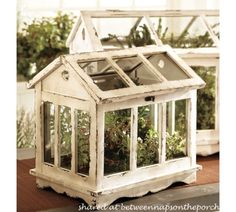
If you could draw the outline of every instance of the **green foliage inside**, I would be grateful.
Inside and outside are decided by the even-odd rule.
[[[167,160],[177,158],[182,157],[186,155],[186,138],[182,137],[178,131],[175,132],[175,133],[171,135],[167,132],[166,135],[166,158]]]
[[[139,107],[138,110],[138,127],[137,148],[137,167],[150,165],[158,163],[159,159],[159,151],[158,153],[159,145],[159,136],[158,132],[154,129],[153,122],[154,119],[152,115],[153,106],[149,105],[147,106]]]
[[[72,158],[71,151],[71,138],[72,134],[71,117],[71,109],[68,107],[64,106],[60,106],[60,111],[59,115],[60,123],[59,127],[60,135],[60,156],[61,160],[60,165],[65,168],[70,169],[71,165],[71,156]]]
[[[215,67],[203,67],[200,66],[196,67],[192,67],[198,75],[202,78],[207,82],[206,86],[202,89],[197,90],[197,129],[214,129],[215,127],[215,81],[216,71]]]
[[[52,18],[43,18],[40,20],[35,20],[29,25],[25,24],[21,32],[17,32],[17,74],[22,75],[28,79],[32,78],[36,74],[40,71],[57,57],[62,54],[68,53],[68,49],[65,45],[66,40],[72,28],[74,22],[74,18],[67,14],[63,14],[59,12],[56,17]],[[32,64],[36,64],[36,73],[31,73]]]
[[[76,120],[77,124],[76,125],[77,151],[77,172],[81,173],[86,174],[88,175],[89,169],[89,163],[90,159],[89,154],[89,146],[90,126],[90,118],[89,113],[80,110],[76,110],[75,116],[76,114]]]
[[[104,173],[107,174],[128,170],[129,168],[129,161],[130,127],[130,121],[131,113],[130,109],[126,109],[122,110],[114,111],[110,112],[106,112],[105,117],[105,126],[104,141],[105,151],[104,155],[105,159],[104,160]]]
[[[129,169],[129,164],[130,130],[130,124],[131,118],[130,113],[130,109],[125,109],[127,110],[122,110],[107,112],[105,116],[105,162],[104,166],[105,170],[105,174],[109,174],[124,171]],[[154,106],[148,105],[149,106],[139,107],[138,112],[138,126],[137,149],[137,166],[140,167],[159,163],[159,156],[160,134],[154,129],[152,111]],[[185,133],[177,131],[171,135],[168,133],[166,133],[167,141],[166,160],[186,156],[186,142]],[[183,128],[179,127],[178,130]]]
[[[17,111],[17,148],[30,148],[34,146],[35,142],[35,127],[34,122],[35,124],[35,118],[33,114],[28,112],[23,109],[21,109]]]

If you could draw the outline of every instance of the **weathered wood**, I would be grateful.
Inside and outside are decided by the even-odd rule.
[[[175,101],[171,101],[167,104],[169,104],[168,111],[168,120],[169,126],[168,126],[170,130],[170,134],[172,135],[175,131]]]
[[[37,172],[41,172],[42,170],[41,165],[42,167],[43,155],[43,133],[43,127],[44,129],[43,122],[43,109],[41,101],[42,101],[42,83],[40,82],[36,84],[35,89],[35,110],[36,126],[35,124],[36,132],[36,163],[35,161],[36,169]]]
[[[92,186],[93,187],[97,187],[99,180],[97,171],[99,167],[98,166],[98,149],[97,147],[98,143],[97,136],[98,131],[98,127],[97,122],[98,124],[97,117],[97,110],[96,103],[93,101],[91,101],[89,105],[90,105],[90,110],[89,108],[90,116],[90,127],[89,146],[89,155],[90,159],[89,166],[89,176],[90,176],[92,180],[90,182]]]
[[[131,111],[131,134],[130,151],[130,169],[131,171],[135,171],[137,168],[137,146],[138,128],[138,109],[137,107],[133,107]]]
[[[102,51],[103,49],[101,42],[98,36],[98,34],[94,26],[93,25],[91,17],[87,15],[84,15],[82,12],[81,14],[81,18],[84,23],[84,26],[88,32],[88,35],[90,39],[92,44],[93,44],[94,51]]]
[[[83,10],[85,11],[81,11],[81,14],[90,16],[96,18],[118,17],[141,17],[146,15],[147,16],[153,17],[157,16],[170,17],[195,16],[202,15],[202,14],[208,16],[219,16],[219,10],[95,10],[97,11],[91,10]]]
[[[54,143],[55,141],[54,146],[54,163],[55,167],[59,167],[60,165],[60,158],[59,160],[60,155],[59,144],[60,146],[59,141],[60,143],[59,138],[60,138],[59,131],[59,108],[58,103],[57,105],[54,101],[55,113],[54,129],[55,131]],[[43,91],[42,93],[42,100],[44,100]],[[49,99],[47,100],[51,102],[51,100]]]
[[[148,68],[151,72],[152,73],[158,78],[158,80],[162,81],[160,82],[167,81],[167,79],[158,71],[159,70],[155,68],[148,60],[147,58],[146,60],[146,57],[139,53],[138,56],[139,58],[143,63],[147,68],[148,66]]]
[[[159,38],[154,27],[152,22],[151,21],[149,16],[144,16],[144,20],[145,19],[147,23],[147,27],[148,27],[150,31],[152,36],[153,36],[155,42],[158,46],[162,46],[163,44],[161,40]]]
[[[219,110],[220,112],[220,87],[219,70],[219,61],[218,59],[216,66],[216,70],[215,83],[216,81],[215,86],[215,93],[216,91],[215,98],[215,129],[218,133],[219,134],[220,117]]]
[[[91,99],[91,97],[86,90],[86,89],[82,84],[76,73],[72,70],[68,69],[66,66],[62,65],[61,66],[47,77],[42,80],[42,90],[48,92],[73,97],[82,99],[87,100]],[[68,72],[69,79],[68,80],[64,80],[62,76],[64,70]]]
[[[192,182],[196,179],[196,172],[197,168],[196,161],[195,135],[196,125],[196,89],[205,85],[202,79],[195,74],[192,69],[171,50],[170,47],[164,46],[158,47],[154,46],[115,51],[86,53],[61,56],[60,59],[61,65],[52,71],[48,69],[34,79],[37,99],[36,106],[37,128],[37,135],[36,170],[31,173],[36,175],[36,180],[39,187],[45,187],[49,186],[60,193],[65,192],[71,196],[83,198],[88,204],[93,205],[97,207],[109,204],[119,197],[128,196],[140,196],[150,191],[155,192],[167,187],[172,183],[177,181]],[[129,108],[131,111],[130,119],[129,170],[113,174],[104,174],[104,168],[105,136],[106,112]],[[166,125],[167,113],[166,105],[168,101],[180,100],[181,99],[188,99],[187,110],[188,123],[187,132],[187,141],[188,153],[186,157],[170,160],[166,160]],[[155,116],[154,126],[160,135],[160,146],[154,151],[158,151],[159,163],[149,166],[137,167],[138,108],[137,107],[151,105],[155,112],[150,115]],[[103,91],[94,83],[92,78],[79,66],[78,61],[87,63],[96,59],[105,60],[126,83],[130,87],[107,91]],[[81,110],[89,113],[90,117],[89,152],[90,159],[88,176],[84,174],[77,173],[78,152],[76,147],[77,141],[76,130],[78,129],[75,110]],[[41,104],[46,101],[51,102],[55,107],[55,138],[54,142],[55,156],[54,164],[50,164],[42,161],[43,155],[43,133],[42,129],[43,119],[42,108]],[[130,56],[137,56],[150,72],[161,81],[155,84],[137,86],[125,72],[117,64],[115,60]],[[72,157],[70,170],[61,167],[60,140],[61,122],[59,114],[59,107],[62,105],[70,108],[72,130],[71,141],[71,151]],[[190,79],[168,81],[144,56],[146,54],[164,53],[168,54],[170,58],[182,69],[187,73]]]
[[[218,48],[219,46],[219,39],[215,34],[213,31],[212,27],[210,26],[206,19],[206,16],[202,14],[201,16],[200,14],[200,19],[201,19],[208,32],[214,43]]]
[[[159,118],[160,116],[159,125],[159,132],[161,133],[160,142],[160,162],[161,164],[165,163],[166,159],[166,102],[162,103],[161,102],[159,109]]]
[[[104,168],[104,131],[105,125],[104,121],[105,116],[103,108],[103,105],[99,105],[97,108],[96,115],[96,125],[97,129],[96,136],[97,134],[96,141],[97,141],[96,146],[96,152],[97,156],[96,161],[96,168],[97,166],[96,173],[96,185],[99,190],[103,188],[103,184]]]
[[[115,70],[119,76],[123,79],[126,84],[131,87],[136,87],[136,85],[134,83],[124,72],[112,59],[111,57],[108,57],[106,58],[107,60]]]
[[[61,64],[61,59],[60,57],[56,59],[51,63],[49,64],[41,71],[31,80],[29,82],[27,86],[28,88],[32,88],[33,87],[40,81],[45,78],[51,73],[55,71],[59,66],[61,66],[62,62]]]
[[[77,137],[76,132],[77,126],[78,128],[77,123],[77,118],[75,114],[75,109],[79,108],[78,107],[74,108],[76,107],[71,107],[71,129],[72,127],[71,132],[71,169],[71,173],[77,173],[78,156],[78,151],[76,150],[78,150],[77,146],[78,144],[76,139]]]
[[[193,165],[196,164],[196,122],[196,117],[197,95],[196,90],[192,90],[194,91],[191,91],[191,98],[186,100],[186,108],[187,126],[187,154],[191,159],[191,166],[195,166]]]

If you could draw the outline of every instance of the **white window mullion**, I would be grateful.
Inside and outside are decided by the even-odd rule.
[[[131,132],[130,149],[130,170],[132,171],[136,170],[137,166],[137,145],[138,127],[138,109],[137,107],[133,107],[131,111]]]

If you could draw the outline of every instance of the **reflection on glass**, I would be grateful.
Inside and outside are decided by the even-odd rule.
[[[120,172],[129,170],[130,139],[131,115],[131,109],[125,109],[121,110],[107,112],[105,114],[105,121],[104,144],[105,148],[104,157],[104,175]]]
[[[153,164],[157,164],[159,161],[159,134],[157,130],[157,126],[155,126],[154,121],[154,117],[157,118],[157,108],[155,108],[155,105],[149,105],[147,106],[143,106],[138,108],[138,135],[137,140],[138,138],[137,144],[138,142],[137,151],[137,165],[138,167],[151,165]]]
[[[54,148],[55,130],[55,108],[53,104],[49,102],[44,102],[44,110],[43,108],[44,114],[44,162],[51,163],[49,164],[54,164]]]
[[[186,149],[187,129],[187,123],[186,104],[186,100],[179,100],[174,102],[168,102],[167,105],[167,119],[166,117],[167,122],[166,143],[166,160],[178,158],[186,156]],[[174,106],[174,110],[170,109]]]
[[[201,130],[202,129],[215,129],[215,106],[216,86],[216,67],[210,67],[198,66],[196,67],[192,67],[197,74],[206,82],[206,86],[202,89],[197,90],[197,129]]]
[[[147,45],[154,44],[153,35],[149,31],[148,27],[147,26],[147,22],[144,18],[140,17],[131,17],[133,18],[125,17],[117,17],[113,18],[109,17],[107,18],[92,18],[92,20],[102,44],[105,48],[113,49],[122,48],[120,49],[129,48],[135,46],[143,46]],[[122,27],[117,27],[117,26],[121,26]]]
[[[157,34],[159,38],[161,38],[163,44],[167,44],[174,48],[189,48],[208,47],[215,46],[212,39],[203,23],[200,18],[200,17],[195,16],[189,17],[191,16],[185,17],[152,17],[151,20],[157,30]],[[213,27],[213,31],[215,31],[215,29],[214,24],[209,24]]]
[[[158,54],[150,55],[146,56],[150,63],[169,81],[178,80],[188,79],[189,78],[185,72],[175,63],[172,61],[166,53],[162,53]]]
[[[71,169],[71,156],[72,158],[71,149],[71,135],[72,131],[71,120],[71,110],[69,107],[63,106],[59,106],[59,123],[60,147],[60,167],[67,169]]]
[[[126,83],[122,80],[122,79],[117,73],[106,60],[98,60],[98,61],[78,62],[79,66],[91,77],[93,81],[100,89],[104,91],[117,89],[127,87]]]
[[[86,174],[84,175],[89,175],[89,163],[90,159],[89,152],[89,146],[90,126],[90,117],[88,112],[79,110],[75,110],[76,124],[76,137],[77,157],[77,173]]]
[[[127,74],[136,85],[148,85],[158,83],[160,82],[156,76],[152,73],[149,70],[140,60],[137,56],[132,56],[134,57],[118,58],[117,57],[116,62],[121,69]]]

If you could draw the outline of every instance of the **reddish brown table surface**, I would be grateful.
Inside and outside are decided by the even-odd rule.
[[[37,189],[35,181],[35,177],[29,174],[29,169],[34,168],[35,164],[35,159],[29,159],[25,160],[18,160],[17,163],[17,212],[28,212],[33,211],[44,210],[52,208],[58,208],[67,206],[72,205],[77,205],[81,202],[84,202],[80,199],[71,198],[63,194],[58,194],[50,189]],[[197,182],[189,185],[179,185],[176,187],[183,186],[192,186],[219,182],[219,154],[214,155],[205,157],[198,157],[196,162],[204,168],[198,172],[197,177]]]

